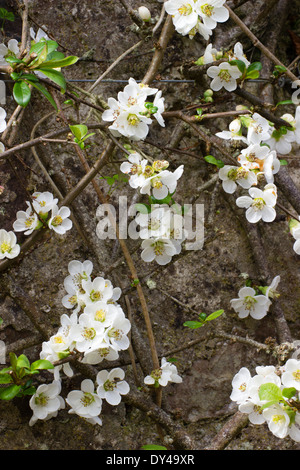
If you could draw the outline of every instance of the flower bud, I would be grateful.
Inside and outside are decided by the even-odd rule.
[[[203,95],[205,97],[203,98],[212,97],[213,95],[213,90],[209,89],[205,91]]]
[[[148,8],[144,6],[140,6],[138,10],[138,13],[140,17],[143,21],[148,22],[151,18],[151,14]]]

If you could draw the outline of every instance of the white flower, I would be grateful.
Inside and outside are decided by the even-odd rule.
[[[119,368],[113,368],[110,372],[105,370],[98,372],[96,379],[97,385],[98,383],[97,392],[98,396],[102,399],[104,399],[110,404],[114,406],[118,405],[121,401],[121,395],[125,395],[129,393],[130,388],[127,382],[123,380],[125,376],[125,374],[123,370]]]
[[[278,292],[276,290],[280,281],[280,276],[276,276],[272,281],[270,285],[267,287],[265,295],[270,298],[274,298],[279,296]]]
[[[102,405],[102,401],[100,397],[95,393],[95,389],[93,381],[89,379],[86,379],[81,382],[81,390],[74,390],[69,393],[66,399],[66,401],[71,408],[68,413],[74,413],[84,418],[88,419],[97,417],[101,413]]]
[[[249,385],[251,381],[251,376],[250,372],[246,367],[242,367],[238,373],[233,377],[232,384],[232,392],[230,396],[230,399],[238,404],[240,404],[244,402],[250,397],[249,392]]]
[[[239,163],[244,167],[250,169],[256,169],[260,172],[264,174],[265,178],[268,183],[273,183],[274,179],[274,174],[278,173],[280,169],[280,162],[277,156],[276,150],[272,151],[265,145],[256,144],[252,144],[247,148],[242,150],[238,158]]]
[[[92,280],[94,281],[88,280],[82,280],[82,287],[85,293],[83,293],[81,299],[86,306],[99,301],[108,302],[113,296],[113,287],[110,281],[99,276],[98,276]]]
[[[257,113],[254,113],[249,121],[247,137],[249,144],[258,144],[262,142],[266,142],[270,137],[271,127],[268,121],[263,117]]]
[[[15,234],[11,231],[7,232],[6,230],[2,229],[0,229],[0,260],[4,259],[5,258],[12,259],[18,256],[20,252],[20,246],[21,245],[17,244],[17,239]]]
[[[33,412],[33,416],[30,420],[29,425],[32,426],[38,420],[44,420],[49,419],[56,416],[58,411],[59,410],[65,407],[64,400],[59,395],[61,391],[61,385],[59,381],[54,381],[50,384],[43,384],[38,387],[35,393],[31,398],[29,402],[29,405]]]
[[[48,192],[35,192],[32,196],[33,202],[33,206],[35,210],[37,213],[42,215],[47,213],[51,210],[57,205],[58,201],[58,199],[54,197],[52,193]],[[27,201],[28,206],[31,207],[31,203]]]
[[[199,16],[195,27],[192,28],[188,33],[190,39],[194,39],[192,38],[198,33],[207,41],[212,34],[212,30],[205,25],[200,17]]]
[[[153,115],[157,121],[160,125],[160,126],[165,127],[164,118],[163,120],[162,113],[163,113],[165,108],[164,105],[164,98],[161,97],[162,93],[162,91],[161,90],[156,93],[153,103],[153,106],[158,108],[157,112],[153,114]]]
[[[295,418],[295,422],[290,425],[288,433],[289,437],[295,441],[296,442],[300,442],[300,418],[299,414],[296,414]]]
[[[223,87],[228,91],[234,91],[237,87],[237,79],[242,75],[238,68],[234,65],[230,65],[227,61],[217,66],[212,66],[208,68],[207,73],[208,76],[213,79],[209,87],[214,91],[219,91]]]
[[[163,356],[161,363],[161,367],[158,369],[152,371],[150,375],[149,375],[144,378],[144,383],[147,385],[153,385],[158,384],[161,386],[166,386],[169,382],[180,383],[182,382],[182,378],[178,375],[176,366],[167,361]]]
[[[177,183],[178,179],[183,175],[184,165],[180,165],[174,172],[167,170],[163,170],[158,173],[154,173],[151,177],[146,178],[140,189],[141,194],[146,194],[151,195],[151,190],[154,198],[158,200],[162,200],[168,196],[168,194],[172,194],[176,191]]]
[[[119,309],[118,315],[114,317],[113,321],[110,327],[107,328],[105,332],[105,343],[107,347],[112,347],[116,351],[124,350],[128,349],[130,343],[129,339],[127,335],[130,331],[131,327],[130,321],[126,318],[124,313],[122,309]]]
[[[234,49],[232,54],[229,54],[229,60],[239,60],[244,62],[247,68],[248,66],[249,68],[250,63],[247,59],[243,51],[243,47],[241,43],[239,42],[235,44]]]
[[[128,83],[129,85],[133,85],[137,87],[139,91],[137,91],[145,97],[156,94],[158,91],[158,89],[156,88],[149,87],[149,85],[145,85],[145,84],[141,82],[139,84],[133,77],[129,78]]]
[[[292,358],[287,361],[285,365],[283,374],[282,375],[282,382],[285,387],[290,388],[288,387],[293,387],[297,390],[300,391],[300,361]]]
[[[223,139],[228,140],[240,140],[246,143],[247,143],[247,138],[242,135],[242,128],[240,120],[237,118],[232,121],[229,126],[229,131],[224,131],[216,133],[216,136]]]
[[[13,227],[14,231],[19,232],[24,232],[25,235],[30,235],[39,225],[39,220],[37,215],[30,207],[25,211],[18,211],[16,215],[17,219],[16,220],[13,224]]]
[[[170,373],[170,377],[169,381],[175,383],[181,383],[182,381],[182,379],[178,374],[177,368],[175,364],[173,364],[165,359],[165,357],[163,357],[161,361],[161,368],[163,372],[165,372]]]
[[[104,302],[99,301],[89,305],[85,306],[84,313],[90,316],[93,321],[98,322],[105,328],[112,326],[113,321],[118,314],[119,310],[115,305]]]
[[[7,115],[5,110],[1,107],[0,108],[0,133],[4,132],[5,128],[6,130],[7,125],[5,120],[6,116]]]
[[[275,130],[272,133],[269,137],[269,138],[264,139],[264,143],[265,143],[269,146],[271,150],[277,150],[275,151],[282,155],[286,155],[290,153],[292,149],[292,143],[295,142],[295,135],[294,131],[287,130],[286,134],[283,134]]]
[[[218,53],[217,49],[213,48],[213,46],[211,42],[210,44],[208,44],[205,50],[203,55],[197,62],[199,65],[212,63],[212,62],[216,61],[216,58]]]
[[[18,41],[15,39],[9,39],[7,47],[4,43],[0,44],[0,66],[4,66],[8,65],[8,62],[4,59],[8,56],[18,57],[20,50],[19,51]]]
[[[43,29],[39,28],[38,29],[37,33],[36,34],[34,30],[31,26],[30,31],[30,36],[34,41],[36,43],[40,41],[43,37],[46,40],[50,40],[50,39],[46,33]]]
[[[198,16],[197,5],[193,0],[170,0],[165,2],[164,6],[167,13],[172,16],[173,23],[175,28],[177,32],[183,35],[187,35],[197,24],[198,20]]]
[[[295,140],[298,145],[300,144],[300,106],[297,106],[296,112],[295,115]]]
[[[143,250],[141,254],[141,258],[146,262],[151,262],[154,260],[160,265],[165,265],[170,262],[173,256],[177,254],[177,250],[175,246],[172,242],[173,241],[168,239],[162,238],[158,238],[156,239],[147,239],[143,240],[141,246]]]
[[[254,289],[250,287],[244,287],[240,289],[238,296],[239,297],[230,301],[232,307],[238,314],[239,318],[246,318],[250,314],[251,317],[258,320],[265,317],[272,302],[264,295],[257,295]]]
[[[229,11],[223,6],[226,0],[197,0],[196,4],[197,10],[202,18],[205,26],[213,30],[217,25],[217,21],[222,23],[227,21],[229,17]]]
[[[153,122],[150,118],[140,113],[144,111],[140,105],[135,105],[127,110],[122,110],[117,118],[114,122],[109,128],[112,131],[118,136],[122,135],[129,138],[133,140],[144,140],[149,132],[149,125]]]
[[[69,276],[66,277],[64,281],[64,286],[68,292],[75,289],[77,291],[82,291],[82,280],[88,281],[92,279],[90,278],[93,268],[93,264],[91,261],[87,260],[82,263],[82,262],[76,260],[72,260],[68,265]]]
[[[248,189],[252,186],[257,184],[257,177],[254,172],[243,167],[239,167],[228,165],[226,165],[219,170],[219,177],[222,181],[222,186],[225,192],[230,194],[234,193],[236,189],[238,183],[243,189]]]
[[[270,430],[275,436],[279,438],[283,438],[288,435],[289,429],[290,419],[288,415],[284,410],[279,404],[275,404],[263,410],[263,415],[267,422],[268,426]]]
[[[148,162],[146,159],[142,159],[141,155],[136,152],[131,154],[128,158],[128,162],[123,162],[120,167],[120,170],[125,174],[129,174],[130,176],[129,181],[129,185],[135,189],[143,185],[146,179],[145,174],[145,170]]]
[[[171,233],[171,220],[172,214],[169,206],[160,206],[156,207],[154,206],[153,210],[148,214],[139,213],[135,219],[136,223],[141,227],[139,234],[141,239],[159,238]]]
[[[57,207],[59,206],[53,206],[52,211],[51,218],[49,219],[48,224],[49,228],[53,230],[57,233],[62,235],[72,228],[72,222],[69,218],[69,217],[71,213],[69,208],[64,206],[60,208]]]
[[[92,319],[90,315],[84,313],[80,315],[78,321],[78,325],[73,328],[72,337],[76,343],[76,349],[80,352],[86,353],[99,348],[105,346],[104,341],[104,329],[103,325],[99,322]]]
[[[90,352],[87,352],[82,360],[83,363],[94,365],[101,363],[104,359],[108,361],[113,361],[117,360],[119,356],[118,351],[109,346],[109,347],[105,346],[107,347],[102,347],[94,350]]]
[[[246,208],[246,216],[247,220],[251,223],[256,223],[261,219],[265,222],[273,222],[276,216],[276,212],[274,208],[276,204],[277,196],[273,189],[266,189],[266,186],[265,189],[261,190],[257,188],[249,188],[249,196],[243,196],[239,197],[236,201],[237,206],[241,208]]]

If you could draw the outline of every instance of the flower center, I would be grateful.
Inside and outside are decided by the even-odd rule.
[[[63,337],[61,336],[56,336],[53,341],[55,342],[53,343],[60,344],[64,343]]]
[[[48,402],[48,397],[42,393],[41,394],[35,397],[35,404],[39,406],[46,406]]]
[[[247,387],[246,384],[247,383],[242,383],[239,388],[240,391],[243,392],[245,391]]]
[[[68,302],[72,305],[77,305],[77,297],[78,296],[75,295],[71,296],[68,300]]]
[[[52,221],[52,225],[56,227],[57,226],[61,225],[63,221],[62,217],[60,216],[55,216]]]
[[[294,378],[296,381],[300,381],[300,370],[296,370],[298,371],[293,372],[293,374],[292,374]]]
[[[1,251],[2,253],[9,252],[11,251],[11,247],[10,243],[6,242],[3,242],[1,245]]]
[[[117,340],[121,339],[123,332],[121,330],[113,328],[112,327],[108,333],[108,336],[111,338],[113,338]]]
[[[184,5],[179,8],[178,11],[180,15],[186,16],[190,15],[193,11],[193,9],[191,5],[189,4],[185,5]]]
[[[95,399],[91,393],[87,392],[85,392],[80,400],[83,406],[86,407],[90,406],[95,400]]]
[[[162,255],[164,251],[164,243],[160,241],[158,241],[153,244],[153,249],[156,256]]]
[[[152,371],[150,375],[151,375],[152,378],[156,381],[160,379],[162,375],[162,371],[159,367],[159,369],[156,369]]]
[[[243,303],[245,306],[247,310],[252,310],[254,308],[254,304],[257,302],[254,297],[250,296],[246,296],[244,299]]]
[[[93,302],[96,301],[101,300],[103,296],[101,292],[100,291],[96,291],[92,290],[90,294],[90,298]]]
[[[202,13],[209,17],[212,16],[214,8],[212,5],[206,4],[202,6],[201,5],[201,9]]]
[[[85,327],[83,332],[82,335],[85,339],[89,340],[93,340],[95,338],[96,334],[96,332],[94,328],[89,328]]]
[[[136,114],[129,114],[127,118],[127,120],[129,124],[129,125],[136,126],[140,121],[140,120]]]
[[[283,421],[285,421],[285,419],[283,415],[273,415],[272,420],[273,422],[278,424],[279,423]]]
[[[113,381],[107,380],[103,385],[104,390],[107,391],[113,391],[115,389],[116,385],[117,384]]]
[[[219,76],[221,81],[229,82],[231,80],[231,76],[229,72],[227,71],[229,70],[221,70],[219,74],[217,75]]]
[[[257,197],[259,198],[255,198],[253,204],[252,202],[252,207],[257,210],[262,210],[265,205],[265,202],[263,198]]]
[[[25,225],[28,229],[29,228],[33,225],[34,221],[34,217],[28,217],[26,221],[25,220]]]
[[[106,311],[102,309],[98,310],[97,310],[94,317],[95,320],[98,321],[102,322],[105,321],[106,317]]]

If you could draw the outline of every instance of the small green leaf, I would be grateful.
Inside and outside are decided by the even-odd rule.
[[[275,65],[275,69],[279,72],[281,73],[285,73],[287,69],[286,68],[286,67],[279,65]]]
[[[49,369],[54,369],[54,368],[53,364],[50,361],[43,359],[35,361],[31,365],[31,371]]]
[[[18,357],[17,362],[17,367],[19,368],[23,368],[30,369],[30,363],[27,357],[23,354],[22,354]]]
[[[82,125],[78,124],[80,125],[71,125],[69,126],[72,133],[78,140],[79,141],[81,141],[83,137],[87,134],[88,130],[88,128],[86,125]]]
[[[288,163],[285,159],[280,159],[279,162],[280,160],[280,165],[284,166],[289,164]]]
[[[62,92],[64,93],[66,90],[66,81],[64,77],[61,72],[58,71],[53,69],[48,69],[44,68],[40,70],[40,71],[52,81],[61,87]],[[35,69],[38,70],[39,70],[39,68]]]
[[[5,400],[12,400],[19,392],[21,388],[21,386],[15,385],[11,385],[11,386],[4,388],[0,388],[0,399]]]
[[[213,312],[213,313],[208,316],[207,315],[206,321],[210,321],[215,319],[217,318],[224,313],[224,310],[220,310]]]
[[[259,396],[260,400],[269,402],[270,401],[274,402],[278,402],[283,399],[282,398],[282,392],[280,388],[276,385],[273,383],[265,383],[267,384],[262,384],[259,389]]]
[[[12,12],[8,12],[5,8],[0,8],[0,18],[4,20],[7,20],[13,22],[15,20],[15,16]]]
[[[59,68],[68,66],[72,65],[78,61],[79,57],[75,56],[69,56],[59,60],[54,60],[46,61],[41,64],[39,68],[47,68],[47,69],[51,68],[51,69],[55,68]]]
[[[279,106],[284,105],[293,104],[293,101],[291,100],[284,100],[279,102],[278,102],[275,107],[275,109]]]
[[[12,383],[13,381],[12,376],[9,374],[0,374],[0,384],[5,384]]]
[[[203,322],[195,321],[187,321],[182,325],[192,329],[196,329],[201,327],[205,324]]]
[[[211,155],[209,155],[204,157],[204,160],[209,163],[215,165],[219,168],[222,168],[224,165],[223,161],[217,159]]]
[[[284,388],[282,391],[282,394],[285,398],[290,399],[295,396],[297,395],[297,391],[296,388],[292,387],[288,388]]]
[[[244,74],[244,73],[246,69],[246,65],[243,61],[239,60],[233,60],[228,62],[230,63],[228,64],[232,65],[236,65],[241,73]]]
[[[167,450],[167,448],[163,446],[148,444],[150,445],[145,445],[140,448],[143,450]]]
[[[139,203],[135,204],[135,207],[137,211],[143,214],[147,214],[151,211],[151,207],[148,205],[146,204]]]
[[[28,104],[30,100],[31,96],[31,91],[28,85],[25,81],[15,82],[13,89],[13,94],[14,98],[18,105],[22,107],[26,107]]]
[[[17,365],[17,357],[15,353],[11,352],[12,353],[9,353],[10,362],[13,370],[16,371]]]

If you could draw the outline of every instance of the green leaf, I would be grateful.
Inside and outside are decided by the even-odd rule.
[[[8,12],[5,8],[0,8],[0,19],[11,21],[13,22],[15,20],[15,16],[12,12]]]
[[[182,325],[192,329],[196,329],[201,327],[205,324],[203,322],[195,321],[187,321]]]
[[[0,384],[5,384],[12,383],[13,381],[13,380],[10,374],[0,374]]]
[[[279,162],[280,160],[280,165],[284,166],[288,164],[288,162],[284,159],[280,159]]]
[[[284,100],[279,102],[278,102],[275,107],[275,109],[279,106],[284,105],[293,104],[293,101],[291,100]]]
[[[244,74],[244,73],[246,69],[246,65],[243,61],[239,60],[233,60],[228,62],[230,63],[228,64],[232,65],[236,65],[241,73]]]
[[[9,353],[10,362],[13,370],[16,371],[17,365],[17,357],[15,353],[11,352],[12,353]]]
[[[143,214],[147,214],[151,211],[151,207],[149,205],[140,203],[136,203],[138,204],[135,204],[135,209],[139,212]]]
[[[49,69],[43,68],[43,69],[39,71],[41,72],[46,76],[52,81],[61,87],[61,91],[64,93],[66,90],[66,81],[64,77],[61,72],[58,71],[53,69]],[[39,70],[39,68],[35,69],[38,70]]]
[[[23,354],[22,354],[18,357],[17,362],[17,367],[20,368],[25,368],[30,370],[30,363],[27,357]]]
[[[39,68],[59,68],[68,66],[72,65],[78,61],[79,57],[75,56],[68,56],[63,59],[46,61],[41,64]]]
[[[31,96],[31,91],[28,85],[25,81],[15,82],[13,89],[13,94],[14,98],[18,105],[22,107],[26,107],[28,104],[30,100]]]
[[[150,445],[145,445],[140,448],[143,450],[167,450],[167,448],[163,446],[148,444]]]
[[[38,82],[37,83],[33,82],[30,84],[37,89],[45,96],[55,109],[57,112],[58,110],[57,106],[56,104],[50,93],[47,91],[45,87]]]
[[[204,160],[209,163],[215,165],[219,168],[222,168],[224,165],[223,161],[217,159],[211,155],[209,155],[204,157]]]
[[[224,313],[224,310],[219,310],[212,313],[213,314],[208,315],[205,321],[209,321],[213,320],[217,318]]]
[[[73,134],[78,140],[79,141],[81,141],[83,137],[87,134],[88,130],[88,127],[85,125],[69,125],[70,129]]]
[[[292,387],[288,388],[284,388],[282,391],[282,394],[285,398],[290,399],[296,395],[297,393],[297,392],[296,388]]]
[[[267,384],[262,384],[259,389],[259,396],[260,400],[270,402],[270,401],[274,402],[278,402],[283,399],[282,398],[282,392],[280,388],[276,385],[273,383],[265,383]]]
[[[286,67],[279,65],[275,65],[275,69],[279,72],[281,73],[285,73],[287,69],[286,68]]]
[[[40,41],[32,46],[30,52],[31,53],[35,53],[37,54],[37,58],[30,63],[28,68],[30,69],[34,69],[39,67],[42,63],[46,61],[48,53],[48,49],[47,44],[45,41]]]
[[[10,386],[5,388],[1,388],[0,391],[0,399],[5,400],[12,400],[19,392],[21,388],[21,386],[16,385],[12,385]]]
[[[31,369],[32,371],[39,370],[50,369],[54,369],[54,366],[50,361],[43,359],[35,361],[31,365]]]
[[[7,56],[9,57],[5,57],[6,62],[7,62],[12,65],[22,63],[24,63],[24,61],[13,56]]]

